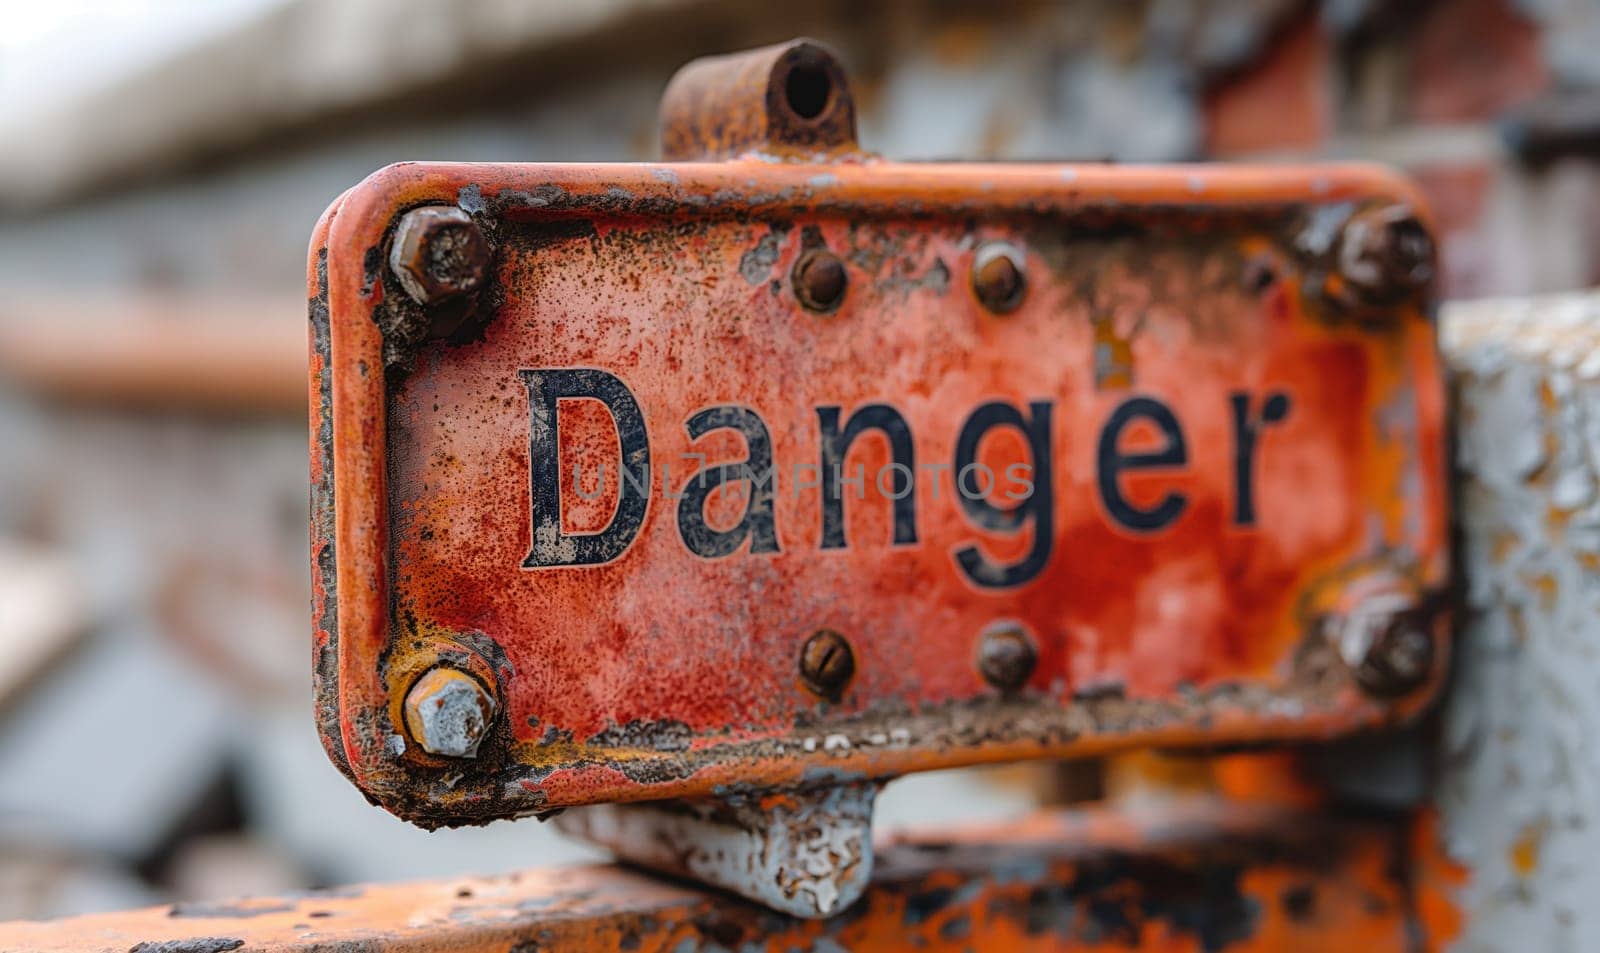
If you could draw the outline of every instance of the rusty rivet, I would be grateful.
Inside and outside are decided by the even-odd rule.
[[[791,276],[794,293],[803,306],[810,310],[821,313],[828,313],[837,310],[843,299],[848,283],[848,277],[844,264],[837,255],[823,247],[806,252],[796,263]]]
[[[1024,257],[1020,250],[1006,242],[989,242],[980,247],[975,255],[971,278],[973,290],[980,302],[991,312],[1001,314],[1011,312],[1020,305],[1026,290]]]
[[[1014,691],[1022,687],[1032,675],[1037,663],[1037,651],[1031,639],[1020,627],[1008,624],[994,627],[984,633],[979,644],[977,663],[980,674],[992,686],[1004,692]]]
[[[439,205],[418,208],[406,213],[399,221],[391,248],[389,263],[397,279],[409,296],[419,304],[427,306],[467,295],[479,289],[486,279],[492,251],[483,233],[467,213],[457,207]]]
[[[855,659],[849,642],[839,632],[829,629],[820,629],[809,637],[802,648],[800,656],[800,675],[809,689],[828,700],[837,701],[843,694],[855,672]]]
[[[1396,304],[1424,288],[1434,276],[1434,245],[1427,229],[1407,205],[1392,205],[1363,211],[1351,217],[1341,233],[1337,251],[1339,274],[1360,298],[1377,305]]]
[[[1356,680],[1370,693],[1382,696],[1404,695],[1420,686],[1432,671],[1434,660],[1434,641],[1425,627],[1424,620],[1419,612],[1402,612],[1390,617],[1374,631],[1370,643],[1355,670]]]
[[[428,753],[455,758],[474,758],[497,708],[495,700],[477,679],[457,669],[438,667],[426,672],[410,689],[404,703],[405,727],[412,740]]]
[[[1278,280],[1278,267],[1273,258],[1265,254],[1258,254],[1251,257],[1245,262],[1243,270],[1243,282],[1247,290],[1253,294],[1261,294],[1271,288]]]

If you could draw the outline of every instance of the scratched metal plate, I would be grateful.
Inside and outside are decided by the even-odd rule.
[[[1367,167],[1275,169],[767,163],[739,161],[674,165],[397,165],[372,176],[328,210],[311,248],[314,525],[319,713],[328,752],[371,798],[422,824],[465,822],[594,802],[690,795],[1152,744],[1178,746],[1329,736],[1402,718],[1424,703],[1445,662],[1441,646],[1423,685],[1394,697],[1363,689],[1341,627],[1373,604],[1421,614],[1430,637],[1443,637],[1435,609],[1447,572],[1441,383],[1432,328],[1420,299],[1385,308],[1351,305],[1317,236],[1364,208],[1417,201],[1404,181]],[[384,264],[395,216],[426,202],[461,206],[496,249],[481,331],[448,341],[400,341],[408,304]],[[441,663],[473,673],[499,704],[475,759],[434,758],[407,741],[400,701],[421,672]],[[1011,313],[988,310],[970,287],[975,255],[996,241],[1021,250],[1027,289]],[[818,314],[796,302],[791,274],[801,255],[822,247],[844,260],[849,284],[836,311]],[[843,635],[854,655],[854,676],[833,699],[801,679],[801,647],[820,629]],[[1020,688],[995,687],[977,664],[986,633],[1021,632],[1038,658]],[[825,493],[830,458],[846,482]]]

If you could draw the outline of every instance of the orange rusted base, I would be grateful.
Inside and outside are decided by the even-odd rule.
[[[0,924],[0,950],[112,950],[263,951],[695,949],[1315,951],[1358,950],[1368,953],[1434,948],[1430,931],[1448,920],[1436,911],[1421,917],[1409,876],[1412,823],[1193,801],[1164,809],[1156,820],[1101,809],[1036,815],[1020,822],[933,838],[901,837],[883,847],[874,881],[857,907],[829,921],[792,919],[732,898],[608,867],[534,871],[501,877],[351,888],[325,894],[210,905],[184,905],[55,921]]]

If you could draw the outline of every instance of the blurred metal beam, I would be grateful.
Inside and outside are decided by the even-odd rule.
[[[500,57],[541,54],[596,35],[638,29],[637,18],[647,12],[695,5],[694,0],[588,0],[584,3],[477,0],[442,4],[431,0],[289,0],[257,19],[164,59],[122,81],[51,110],[0,109],[0,133],[7,145],[0,153],[0,209],[34,209],[65,200],[86,189],[125,184],[126,177],[172,167],[223,150],[262,144],[286,129],[430,87],[454,77],[482,70]]]
[[[1400,952],[1442,939],[1440,925],[1395,860],[1408,849],[1408,822],[1304,815],[1202,801],[1170,805],[1154,820],[1103,810],[1041,814],[1010,825],[898,840],[884,846],[874,880],[857,908],[829,920],[798,920],[716,893],[609,867],[536,870],[501,877],[345,888],[321,894],[215,904],[189,904],[44,922],[0,924],[0,948],[45,951],[185,952],[362,950],[366,951],[645,950],[1000,950],[1266,950]]]
[[[305,414],[307,405],[304,303],[293,299],[182,295],[79,297],[68,295],[0,303],[0,383],[41,397],[78,403],[110,404],[119,409],[200,411],[210,413]]]

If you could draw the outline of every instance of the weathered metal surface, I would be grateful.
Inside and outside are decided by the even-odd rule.
[[[347,888],[326,893],[215,904],[190,904],[53,921],[0,923],[0,949],[54,952],[147,950],[218,951],[236,949],[263,953],[434,950],[502,952],[510,950],[1037,950],[1230,951],[1409,951],[1432,948],[1450,922],[1428,893],[1416,899],[1400,861],[1411,851],[1406,824],[1179,802],[1157,821],[1101,812],[1040,815],[1014,824],[930,837],[907,837],[881,846],[878,873],[855,908],[829,920],[798,920],[723,896],[611,868],[544,870],[493,878]]]
[[[1465,605],[1457,678],[1444,709],[1438,798],[1445,846],[1471,872],[1454,890],[1454,899],[1467,913],[1461,950],[1583,950],[1600,948],[1600,911],[1593,901],[1600,884],[1594,861],[1600,850],[1600,665],[1596,652],[1600,618],[1600,298],[1591,293],[1552,298],[1455,304],[1446,310],[1441,333],[1458,403],[1457,432]]]
[[[1418,299],[1377,311],[1338,297],[1336,241],[1319,258],[1295,243],[1365,207],[1416,202],[1406,184],[1370,167],[1174,169],[1045,166],[803,165],[733,162],[669,166],[401,165],[380,172],[339,202],[314,254],[316,348],[320,685],[326,739],[369,796],[422,824],[454,823],[600,801],[649,799],[1140,745],[1319,737],[1392,721],[1417,708],[1428,691],[1383,698],[1359,687],[1343,658],[1345,623],[1369,595],[1442,637],[1437,598],[1446,573],[1441,400],[1431,327]],[[408,207],[460,202],[497,244],[492,311],[477,338],[395,347],[384,330],[420,325],[383,266],[389,224]],[[497,694],[500,713],[472,764],[442,764],[405,743],[398,710],[411,681],[440,663],[465,668]],[[961,283],[977,246],[997,239],[1027,251],[1027,296],[1015,312],[994,316]],[[821,245],[837,251],[851,273],[841,306],[826,317],[806,311],[786,288],[795,261]],[[1037,646],[1037,665],[1018,691],[997,692],[977,666],[979,639],[996,624],[1018,625]],[[801,679],[801,646],[821,628],[850,640],[855,671],[836,704]],[[1013,463],[1038,468],[1027,507],[963,498],[950,478],[970,457],[1000,476]],[[821,432],[870,406],[900,437],[869,429],[835,462],[866,474],[859,492],[838,482],[825,498]],[[726,490],[685,505],[691,485],[759,453],[778,481],[753,507]],[[619,479],[619,429],[597,401],[558,398],[603,378],[566,369],[603,369],[629,439],[629,481]],[[890,464],[916,460],[911,497]],[[974,412],[987,405],[994,432],[975,440]]]
[[[816,791],[790,791],[758,796],[640,804],[607,804],[574,809],[560,815],[554,822],[566,831],[608,848],[629,861],[735,892],[791,916],[828,917],[852,905],[866,886],[873,868],[872,814],[879,784],[858,782],[830,786]]]

